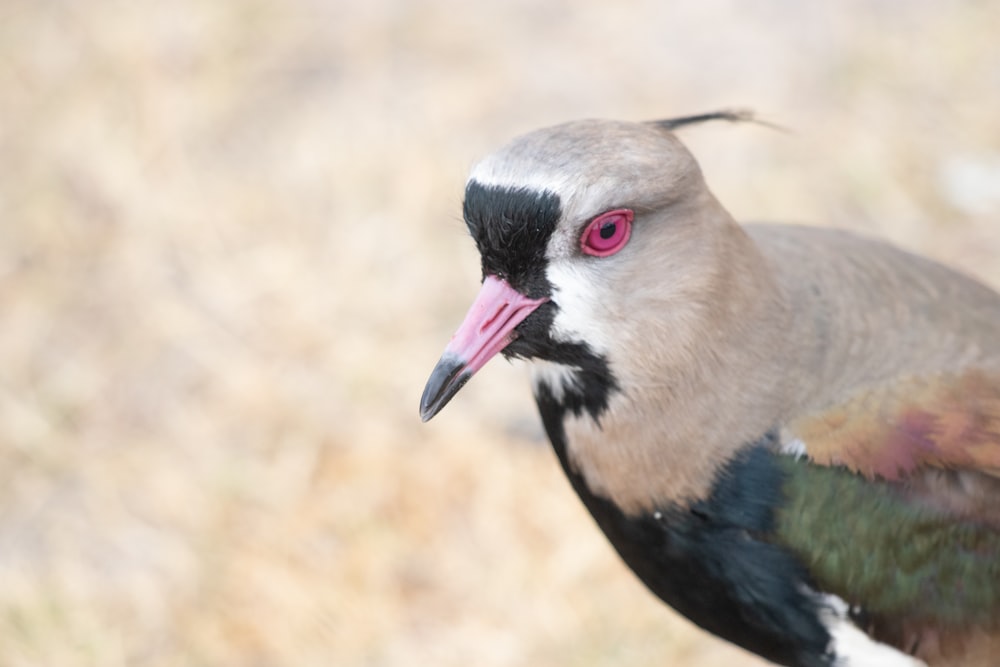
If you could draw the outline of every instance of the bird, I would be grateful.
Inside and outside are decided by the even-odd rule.
[[[541,422],[570,484],[621,558],[652,593],[702,629],[777,664],[799,667],[1000,665],[1000,295],[979,280],[864,234],[817,226],[736,222],[709,189],[697,160],[677,137],[677,130],[704,122],[753,120],[746,112],[721,111],[654,121],[579,120],[528,132],[475,163],[464,190],[463,219],[481,257],[481,289],[428,379],[420,404],[421,419],[428,421],[494,356],[526,360]]]

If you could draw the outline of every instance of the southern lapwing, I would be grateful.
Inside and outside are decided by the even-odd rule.
[[[422,419],[431,419],[487,361],[498,353],[530,361],[534,394],[547,433],[571,484],[624,561],[656,595],[704,629],[778,664],[800,666],[1000,665],[1000,294],[937,263],[844,231],[798,226],[738,225],[708,190],[697,162],[671,132],[689,123],[735,116],[722,112],[648,123],[589,120],[559,125],[517,138],[476,165],[466,185],[463,217],[481,255],[483,280],[479,294],[431,375],[421,401]]]

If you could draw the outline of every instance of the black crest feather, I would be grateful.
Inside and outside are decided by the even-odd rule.
[[[747,122],[756,124],[780,131],[785,131],[779,126],[760,119],[752,109],[727,109],[699,114],[651,121],[651,123],[665,130],[672,131],[685,126],[711,121],[721,120],[734,123],[741,122]]]

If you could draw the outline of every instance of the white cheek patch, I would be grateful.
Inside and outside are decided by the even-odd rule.
[[[551,332],[554,339],[566,342],[586,343],[594,353],[604,355],[610,351],[612,339],[610,328],[612,323],[600,312],[602,296],[598,287],[601,283],[599,276],[591,275],[580,261],[556,261],[549,264],[546,271],[546,275],[553,288],[552,300],[558,305]]]
[[[848,613],[849,609],[847,603],[836,595],[822,594],[820,599],[825,608],[821,615],[821,620],[829,632],[832,638],[829,650],[834,657],[834,667],[927,667],[926,663],[903,653],[892,647],[873,640],[850,620]]]

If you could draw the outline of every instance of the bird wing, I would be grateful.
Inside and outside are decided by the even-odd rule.
[[[978,609],[993,618],[1000,609],[1000,531],[995,524],[955,517],[948,509],[913,498],[899,485],[882,481],[872,482],[843,468],[825,467],[786,457],[785,505],[779,510],[778,531],[782,541],[799,553],[824,590],[835,593],[874,612],[907,613],[923,606],[928,598],[939,597],[938,613],[944,604],[954,608],[956,616]]]
[[[912,480],[914,475],[928,469],[969,471],[1000,477],[1000,371],[967,370],[959,373],[916,376],[860,391],[834,407],[791,421],[788,431],[804,444],[809,461],[820,465],[845,467],[870,479],[893,481]]]
[[[927,655],[966,655],[974,632],[990,650],[1000,649],[1000,536],[1000,373],[977,370],[918,377],[859,392],[836,407],[789,422],[787,432],[805,445],[805,456],[783,457],[786,502],[776,514],[776,539],[798,555],[822,591],[833,593],[862,610],[869,633],[899,647]]]
[[[785,503],[776,511],[774,539],[797,555],[819,591],[836,595],[849,604],[856,623],[876,639],[915,654],[934,664],[955,664],[975,650],[989,650],[995,658],[1000,642],[997,626],[1000,613],[1000,532],[995,525],[955,518],[949,511],[911,499],[896,483],[869,480],[842,467],[818,466],[803,458],[783,457]]]

